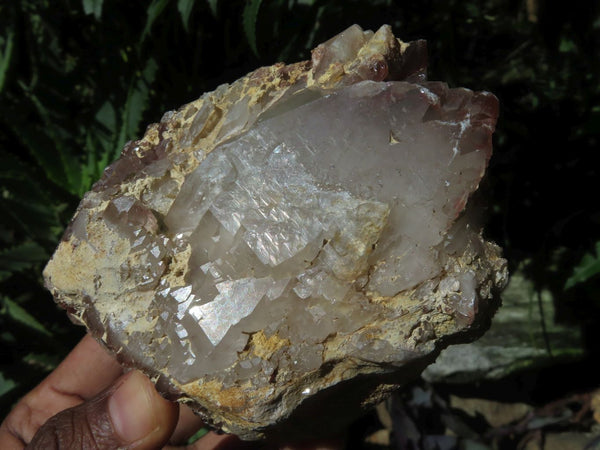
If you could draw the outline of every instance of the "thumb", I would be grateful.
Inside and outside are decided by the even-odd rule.
[[[59,450],[88,448],[97,449],[121,448],[150,449],[159,448],[167,442],[175,427],[178,417],[178,406],[160,397],[150,381],[139,371],[132,371],[117,380],[113,386],[84,403],[63,411],[51,417],[38,431],[26,449],[54,449]]]

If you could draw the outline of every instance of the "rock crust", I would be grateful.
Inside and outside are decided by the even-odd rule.
[[[426,47],[424,41],[402,42],[384,25],[374,34],[355,25],[313,50],[311,61],[260,68],[230,85],[222,85],[149,126],[143,138],[126,144],[121,156],[85,196],[44,274],[47,286],[75,323],[82,324],[124,364],[146,371],[166,397],[186,403],[213,426],[246,439],[329,433],[422,371],[448,343],[472,339],[489,320],[496,304],[495,295],[507,282],[506,264],[497,246],[484,240],[465,207],[483,176],[492,151],[491,138],[499,110],[493,95],[426,81]]]

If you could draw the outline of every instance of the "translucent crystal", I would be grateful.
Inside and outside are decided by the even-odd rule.
[[[47,285],[75,319],[88,325],[92,333],[127,362],[139,366],[196,407],[208,420],[240,433],[277,422],[307,397],[346,379],[378,369],[384,372],[435,351],[437,339],[466,329],[476,320],[480,307],[507,278],[498,248],[484,241],[463,212],[470,194],[477,189],[491,154],[491,138],[497,115],[497,100],[491,95],[424,81],[424,44],[397,41],[387,26],[374,33],[355,26],[314,50],[312,63],[259,69],[230,86],[225,85],[168,115],[141,140],[131,143],[84,200],[46,272]],[[229,388],[244,406],[232,406],[222,396]],[[280,395],[287,399],[282,407],[272,405]]]

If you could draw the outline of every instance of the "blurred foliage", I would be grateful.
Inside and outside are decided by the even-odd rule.
[[[281,60],[288,62],[309,58],[311,48],[354,23],[373,30],[388,22],[403,40],[422,38],[429,42],[430,78],[494,92],[502,102],[494,156],[483,189],[490,202],[488,235],[504,247],[512,268],[527,260],[526,272],[538,288],[553,291],[561,317],[587,327],[596,324],[600,301],[598,256],[584,257],[600,240],[597,157],[600,133],[600,16],[597,2],[574,0],[568,4],[545,1],[464,0],[405,2],[386,0],[162,0],[119,2],[113,0],[8,0],[0,3],[0,347],[0,414],[5,415],[13,402],[42,378],[66,353],[82,335],[55,306],[42,284],[41,272],[82,195],[118,155],[125,142],[142,134],[144,125],[159,120],[162,113],[195,98],[223,82],[232,81],[252,69]]]
[[[586,253],[579,264],[574,269],[573,274],[567,281],[565,285],[565,289],[568,289],[578,284],[583,283],[600,273],[600,240],[595,245],[595,255]]]

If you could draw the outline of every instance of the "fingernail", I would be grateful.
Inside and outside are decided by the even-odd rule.
[[[140,440],[152,433],[158,426],[153,407],[152,397],[153,393],[151,390],[153,388],[145,377],[140,372],[134,371],[127,375],[115,392],[111,395],[108,405],[109,414],[115,431],[124,443],[130,444]]]

